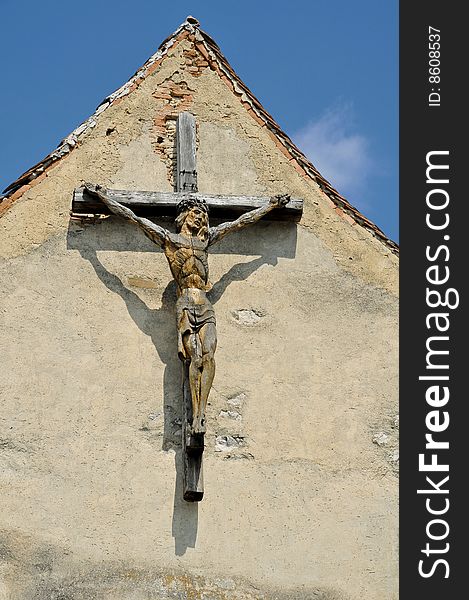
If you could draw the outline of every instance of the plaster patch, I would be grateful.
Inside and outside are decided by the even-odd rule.
[[[239,309],[232,312],[233,317],[239,324],[244,325],[250,326],[258,324],[259,322],[265,315],[264,311],[257,309]]]
[[[242,417],[240,413],[236,411],[226,410],[221,410],[219,416],[222,417],[239,421],[243,418]]]
[[[389,435],[388,435],[384,432],[377,432],[373,437],[373,442],[379,446],[383,446],[388,444],[390,439]]]
[[[245,438],[238,436],[225,435],[221,436],[217,436],[215,442],[215,452],[224,452],[228,451],[245,446],[246,444]]]
[[[227,399],[228,404],[238,408],[242,406],[247,397],[246,393],[242,392],[238,394]]]

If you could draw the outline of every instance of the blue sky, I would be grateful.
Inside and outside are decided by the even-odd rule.
[[[199,19],[202,28],[213,37],[237,73],[280,125],[338,191],[393,239],[398,241],[398,1],[345,0],[247,1],[225,2],[221,1],[99,0],[62,1],[0,0],[1,53],[0,70],[1,92],[0,131],[0,185],[2,189],[55,148],[60,141],[93,112],[102,99],[124,83],[190,13]]]

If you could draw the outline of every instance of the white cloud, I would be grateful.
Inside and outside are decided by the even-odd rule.
[[[368,141],[366,137],[353,131],[353,111],[350,106],[343,104],[328,110],[317,120],[309,123],[293,135],[293,140],[319,171],[340,193],[346,197],[354,196],[361,193],[365,186],[367,178],[371,171],[373,164],[370,154]]]

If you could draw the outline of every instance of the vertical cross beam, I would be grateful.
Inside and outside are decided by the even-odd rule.
[[[204,439],[203,434],[199,434],[197,441],[199,445],[190,444],[192,440],[189,431],[189,419],[192,418],[192,402],[189,381],[189,361],[184,361],[183,366],[183,388],[182,400],[183,404],[182,443],[183,477],[183,496],[186,501],[191,502],[197,502],[202,500],[204,492],[203,481],[203,465],[202,461],[204,446]]]
[[[183,483],[183,496],[186,501],[195,502],[202,500],[204,491],[203,484],[203,473],[202,460],[204,445],[203,435],[199,435],[197,440],[191,438],[189,427],[189,421],[192,417],[192,402],[189,381],[189,361],[184,361],[183,366],[182,413],[183,414],[182,435]],[[176,135],[177,165],[176,192],[197,192],[196,147],[196,134],[195,119],[193,115],[187,112],[182,112],[178,117]]]
[[[185,111],[179,114],[177,121],[177,138],[176,142],[177,160],[177,172],[176,191],[181,192],[197,192],[196,148],[196,128],[194,115]]]

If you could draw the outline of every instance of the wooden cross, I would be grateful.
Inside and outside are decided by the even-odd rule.
[[[160,243],[164,231],[169,242],[177,245],[179,236],[170,233],[141,217],[174,216],[178,205],[183,200],[191,201],[195,200],[209,207],[211,216],[218,218],[238,219],[232,224],[239,223],[238,229],[269,214],[269,218],[298,221],[301,217],[304,201],[287,197],[277,197],[277,200],[267,197],[211,195],[198,193],[197,184],[196,153],[196,129],[194,116],[187,112],[182,112],[177,119],[177,175],[175,192],[144,192],[113,190],[100,191],[102,188],[88,184],[75,190],[72,203],[72,213],[80,215],[116,213],[137,223],[153,241]],[[203,467],[202,458],[204,447],[204,429],[194,430],[193,400],[190,382],[190,360],[183,360],[182,422],[183,486],[184,499],[188,501],[200,501],[203,496]],[[230,223],[209,230],[215,232],[218,240],[230,230]],[[212,323],[210,313],[207,322]]]

